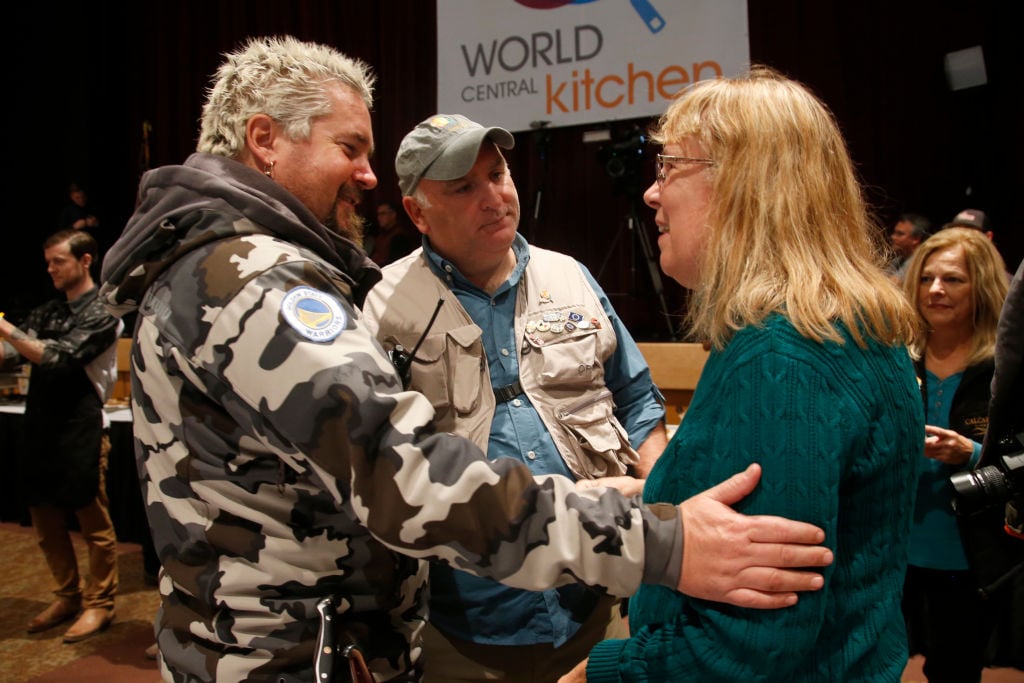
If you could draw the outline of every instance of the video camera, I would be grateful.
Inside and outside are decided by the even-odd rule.
[[[612,181],[616,190],[628,194],[633,194],[642,189],[642,166],[647,137],[638,126],[634,126],[614,137],[608,144],[601,147],[598,151],[598,159],[604,166],[605,172]]]

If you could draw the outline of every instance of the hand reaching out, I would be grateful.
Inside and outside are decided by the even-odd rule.
[[[584,659],[571,670],[558,679],[557,683],[586,683],[586,669],[589,659]]]
[[[930,425],[925,425],[925,453],[926,457],[951,465],[964,465],[969,461],[974,449],[973,442],[968,438],[954,431]]]

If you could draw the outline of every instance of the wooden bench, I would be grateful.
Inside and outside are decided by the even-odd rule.
[[[709,353],[698,343],[668,342],[637,343],[650,368],[653,381],[660,389],[666,400],[666,422],[670,425],[676,425],[680,423],[691,400]]]

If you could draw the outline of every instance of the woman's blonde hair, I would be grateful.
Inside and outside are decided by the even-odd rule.
[[[904,281],[904,293],[919,317],[918,332],[911,346],[911,354],[919,359],[924,353],[930,331],[925,320],[919,314],[921,273],[928,258],[938,252],[958,247],[962,249],[971,287],[973,306],[973,324],[972,347],[966,365],[972,365],[993,357],[999,317],[1008,291],[1009,283],[1004,261],[992,242],[983,232],[970,228],[954,227],[940,230],[918,246],[908,264]]]
[[[664,145],[694,138],[716,163],[706,171],[712,175],[712,196],[704,249],[699,262],[700,283],[692,294],[687,315],[693,334],[721,349],[739,328],[761,324],[770,313],[783,313],[801,334],[817,341],[843,341],[834,324],[842,321],[861,347],[866,336],[890,345],[910,342],[916,317],[899,290],[882,271],[885,252],[878,227],[872,222],[842,136],[828,108],[802,85],[768,68],[755,66],[746,77],[703,81],[692,86],[673,102],[652,132],[652,140]]]

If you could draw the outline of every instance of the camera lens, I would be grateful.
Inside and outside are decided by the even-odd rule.
[[[622,159],[616,156],[608,160],[605,169],[608,176],[612,178],[620,178],[626,174],[626,165]]]
[[[950,477],[950,482],[953,486],[956,495],[953,502],[954,508],[958,513],[968,514],[981,509],[991,504],[1003,503],[1009,498],[1010,492],[1005,474],[997,466],[988,466],[976,470],[959,473]]]

